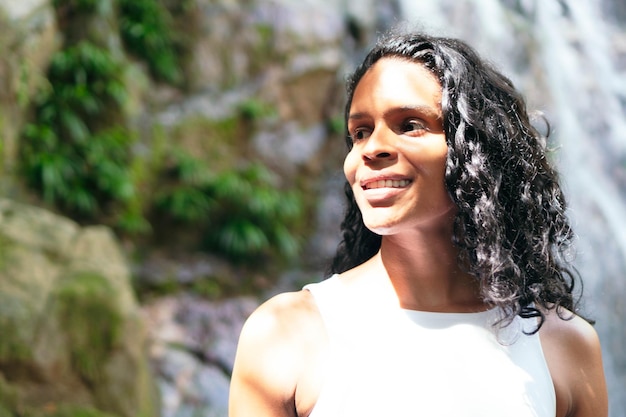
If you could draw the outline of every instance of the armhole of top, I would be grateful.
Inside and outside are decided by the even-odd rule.
[[[553,414],[551,415],[556,415],[557,407],[556,389],[550,368],[548,364],[547,359],[544,352],[544,346],[542,341],[541,332],[537,331],[534,337],[536,337],[536,342],[538,346],[541,362],[548,379],[550,387],[550,395],[551,407]],[[539,318],[537,318],[538,323]]]
[[[337,308],[333,298],[337,297],[336,292],[332,288],[336,286],[338,281],[336,274],[324,280],[316,283],[308,284],[303,287],[303,290],[309,291],[312,296],[321,318],[329,340],[331,340],[332,330],[332,325],[334,316],[333,311]]]
[[[336,335],[333,337],[333,329],[340,329],[342,325],[337,322],[341,320],[338,309],[341,304],[337,304],[339,296],[339,291],[335,288],[339,283],[338,276],[334,275],[324,280],[316,283],[305,285],[303,289],[309,291],[313,298],[321,318],[326,334],[329,345],[329,362],[326,366],[330,372],[336,368],[333,364],[336,359],[335,354]],[[312,417],[325,416],[329,415],[328,410],[333,409],[334,405],[340,401],[340,391],[336,390],[334,386],[335,382],[331,374],[326,374],[323,379],[317,399],[310,412],[308,417]]]

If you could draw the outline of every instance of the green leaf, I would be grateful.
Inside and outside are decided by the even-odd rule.
[[[269,242],[264,232],[254,224],[244,220],[240,220],[227,223],[224,226],[219,232],[217,236],[217,241],[221,249],[232,257],[234,257],[259,253],[269,248]]]
[[[62,128],[66,129],[70,136],[70,140],[78,143],[86,141],[89,134],[89,130],[81,118],[71,111],[65,111],[60,113],[61,125]]]
[[[284,255],[289,258],[293,258],[299,253],[300,245],[298,241],[287,228],[283,225],[276,225],[273,230],[272,242],[276,245],[280,253]]]
[[[192,186],[180,186],[168,193],[158,196],[156,204],[161,210],[167,212],[175,219],[188,222],[192,222],[206,219],[215,204],[215,202],[201,190]]]
[[[71,191],[64,196],[67,204],[73,209],[85,214],[94,214],[97,207],[97,203],[93,195],[90,191],[83,188],[79,186],[76,186],[71,189]]]
[[[65,162],[62,156],[57,154],[44,154],[39,158],[39,162],[41,173],[41,180],[43,191],[44,199],[49,202],[53,202],[59,195],[63,195],[65,191],[64,173],[66,170]]]

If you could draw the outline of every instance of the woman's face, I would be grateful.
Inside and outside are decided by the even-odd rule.
[[[383,58],[373,65],[365,74],[356,87],[348,116],[348,129],[353,141],[353,147],[344,161],[344,173],[351,186],[365,224],[370,230],[381,235],[394,234],[416,228],[437,227],[451,224],[455,207],[446,190],[444,180],[447,146],[442,124],[441,97],[441,87],[437,79],[420,64],[398,58]]]

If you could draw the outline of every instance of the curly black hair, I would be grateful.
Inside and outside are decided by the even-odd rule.
[[[459,250],[459,263],[480,282],[482,301],[501,308],[504,317],[502,321],[506,325],[517,315],[525,318],[539,317],[537,331],[544,322],[544,311],[555,308],[562,317],[562,307],[575,312],[576,302],[573,293],[578,274],[570,258],[574,235],[566,215],[566,204],[557,173],[547,157],[547,141],[549,126],[546,120],[547,132],[543,136],[531,123],[524,99],[509,79],[480,57],[472,47],[460,40],[417,33],[392,33],[382,37],[347,81],[346,123],[356,86],[367,71],[382,57],[395,57],[419,63],[433,73],[441,84],[443,122],[448,149],[444,184],[458,209],[455,220],[452,240]],[[365,227],[350,187],[347,183],[345,189],[348,205],[341,227],[343,238],[328,270],[329,274],[343,272],[371,258],[380,248],[382,238]],[[348,148],[352,147],[352,141],[346,137]]]

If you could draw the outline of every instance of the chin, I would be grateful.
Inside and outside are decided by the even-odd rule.
[[[394,235],[413,230],[420,230],[440,233],[442,230],[449,231],[453,224],[456,212],[456,206],[452,205],[449,207],[439,211],[428,213],[424,213],[420,216],[409,216],[405,215],[395,216],[381,215],[375,216],[376,212],[363,215],[364,225],[372,232],[382,236],[387,235]]]
[[[397,232],[397,225],[393,223],[386,222],[382,223],[380,222],[364,221],[365,226],[371,231],[379,235],[389,235],[393,234]]]

